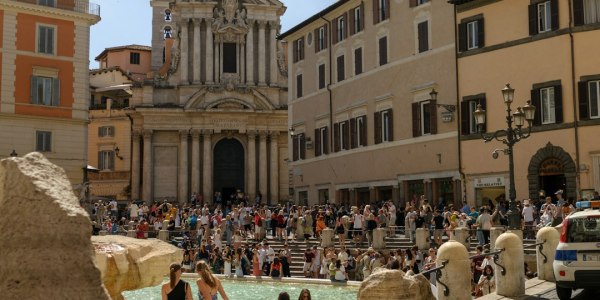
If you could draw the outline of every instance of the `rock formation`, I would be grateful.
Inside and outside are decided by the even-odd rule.
[[[0,299],[91,299],[95,300],[110,299],[102,284],[100,272],[94,264],[91,237],[91,222],[87,213],[81,208],[63,169],[51,163],[41,153],[31,153],[23,157],[6,158],[0,162],[0,247]]]
[[[169,270],[169,265],[174,262],[181,262],[183,255],[182,251],[183,250],[157,239],[151,239],[147,240],[131,238],[122,236],[92,236],[92,242],[96,250],[95,259],[97,267],[101,270],[102,280],[113,299],[123,299],[121,292],[127,290],[133,290],[156,285],[162,282]]]
[[[379,300],[383,299],[396,300],[436,300],[431,290],[429,281],[422,275],[410,276],[399,270],[390,270],[378,268],[368,277],[361,283],[358,293],[358,300]]]

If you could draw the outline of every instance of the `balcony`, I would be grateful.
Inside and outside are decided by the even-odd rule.
[[[100,7],[98,4],[92,3],[86,0],[13,0],[13,1],[31,4],[50,7],[58,9],[65,10],[98,16],[100,16]]]

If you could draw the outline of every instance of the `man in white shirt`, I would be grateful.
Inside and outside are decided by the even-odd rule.
[[[266,247],[266,257],[267,261],[266,272],[268,274],[270,274],[270,269],[275,257],[275,253],[273,247],[272,249],[268,243],[267,243],[265,247]]]
[[[530,199],[526,199],[525,201],[524,199],[524,207],[522,211],[522,215],[524,220],[524,233],[525,238],[530,239],[534,238],[532,236],[534,232],[533,230],[534,224],[534,215],[535,211],[533,207],[530,203]]]
[[[259,264],[264,272],[266,265],[265,267],[266,259],[267,251],[266,251],[261,242],[261,244],[258,245],[258,252]],[[268,275],[268,273],[265,274]]]
[[[362,231],[364,218],[362,214],[361,215],[357,208],[352,216],[353,220],[353,236],[355,244],[356,245],[363,242],[362,241]]]
[[[389,200],[388,203],[389,222],[388,227],[390,228],[389,232],[390,236],[395,236],[396,216],[397,211],[395,206],[392,201],[393,200]]]

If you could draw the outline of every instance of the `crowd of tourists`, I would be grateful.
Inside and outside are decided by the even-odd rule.
[[[178,245],[185,250],[180,269],[184,272],[193,272],[200,261],[213,273],[241,277],[248,275],[279,278],[291,276],[290,269],[292,254],[289,245],[299,239],[318,239],[325,228],[332,228],[339,243],[337,248],[320,248],[316,246],[306,249],[303,254],[303,272],[305,277],[329,279],[333,281],[362,280],[379,267],[402,270],[411,273],[418,274],[435,266],[437,248],[446,240],[452,238],[455,228],[468,228],[478,243],[477,253],[481,255],[472,261],[473,294],[486,294],[495,290],[491,257],[482,254],[483,247],[489,243],[490,229],[495,226],[507,226],[508,203],[501,198],[495,202],[489,201],[479,207],[470,207],[465,200],[460,208],[445,204],[443,200],[434,206],[424,196],[414,197],[405,206],[398,209],[392,201],[387,201],[349,207],[331,204],[308,206],[293,205],[289,203],[272,206],[261,204],[259,197],[253,204],[245,197],[233,197],[225,201],[216,197],[210,205],[196,195],[188,203],[181,205],[168,202],[155,202],[150,205],[131,202],[123,212],[119,210],[116,201],[95,204],[91,210],[97,231],[102,230],[117,234],[129,229],[129,222],[133,220],[137,238],[146,238],[148,234],[162,229],[163,224],[168,224],[166,229],[181,235]],[[555,195],[555,201],[550,197],[543,199],[517,201],[516,205],[525,237],[534,238],[536,229],[542,226],[560,223],[564,217],[574,210],[573,203],[562,198],[563,191],[559,190]],[[429,228],[432,238],[432,248],[425,251],[418,250],[416,246],[404,249],[388,249],[379,253],[373,249],[373,231],[377,228],[384,228],[389,237],[402,233],[414,242],[417,228]],[[285,245],[277,251],[269,245],[269,240],[279,240]],[[436,277],[432,271],[427,277]]]

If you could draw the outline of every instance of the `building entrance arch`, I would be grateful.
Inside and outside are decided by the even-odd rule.
[[[570,197],[574,198],[577,196],[576,185],[576,164],[568,153],[562,148],[548,143],[545,147],[538,150],[535,155],[531,158],[528,170],[529,194],[529,199],[536,199],[540,197],[540,193],[543,189],[545,195],[554,197],[554,193],[559,189],[564,191],[563,198],[567,199]]]
[[[237,139],[231,138],[225,138],[216,143],[213,152],[213,187],[215,192],[221,192],[223,200],[230,199],[230,195],[238,190],[244,191],[245,185],[245,162],[244,147]]]

